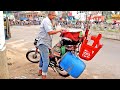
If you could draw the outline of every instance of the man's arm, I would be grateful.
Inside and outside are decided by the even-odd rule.
[[[61,27],[57,28],[54,30],[53,29],[52,24],[51,26],[52,22],[50,25],[50,22],[46,21],[44,23],[44,27],[48,34],[51,35],[58,33],[62,31],[62,28]]]
[[[58,30],[53,30],[48,32],[49,35],[52,35],[62,31],[62,29]]]

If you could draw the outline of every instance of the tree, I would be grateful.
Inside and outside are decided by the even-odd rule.
[[[111,17],[112,12],[110,11],[102,11],[102,15],[105,16],[106,19],[112,18]]]

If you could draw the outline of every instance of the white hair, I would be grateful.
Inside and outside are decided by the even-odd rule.
[[[57,12],[53,11],[50,11],[49,10],[48,15],[55,13]]]

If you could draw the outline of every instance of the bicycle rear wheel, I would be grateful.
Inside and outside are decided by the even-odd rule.
[[[40,52],[35,53],[37,52],[35,50],[31,50],[27,52],[26,55],[27,60],[28,60],[33,63],[38,63],[40,59],[41,55],[40,57]]]

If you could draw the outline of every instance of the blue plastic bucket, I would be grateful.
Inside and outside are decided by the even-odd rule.
[[[79,58],[70,52],[67,52],[62,58],[60,62],[60,64],[61,68],[62,68],[69,73],[72,77],[77,78],[81,75],[84,70],[86,66],[84,62],[81,60],[79,59],[81,58]]]

